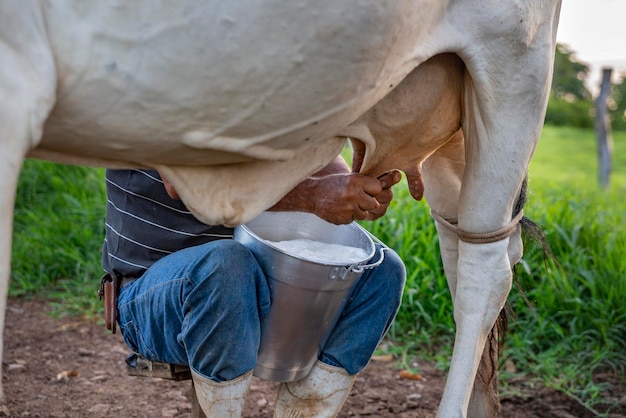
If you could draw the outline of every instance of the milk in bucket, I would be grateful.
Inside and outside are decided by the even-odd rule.
[[[260,348],[254,374],[263,379],[285,382],[299,380],[308,374],[337,321],[353,287],[367,268],[374,268],[383,261],[383,253],[375,264],[367,264],[376,252],[371,236],[356,223],[345,225],[333,225],[309,213],[297,212],[264,212],[252,221],[235,228],[234,238],[250,249],[264,272],[270,288],[272,303],[268,315],[262,319]]]
[[[307,259],[314,262],[323,263],[335,263],[349,265],[358,263],[367,258],[368,254],[365,250],[361,248],[343,245],[339,244],[325,243],[308,239],[295,239],[276,242],[272,241],[267,241],[288,254]]]

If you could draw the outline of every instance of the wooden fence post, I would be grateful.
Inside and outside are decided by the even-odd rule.
[[[599,177],[599,182],[602,188],[608,187],[612,163],[613,140],[612,140],[610,120],[607,109],[607,103],[610,93],[612,68],[604,68],[602,72],[603,74],[601,83],[600,92],[595,103],[596,110],[595,121],[595,127],[597,140]]]

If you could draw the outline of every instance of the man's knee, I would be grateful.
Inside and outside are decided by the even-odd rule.
[[[218,240],[205,245],[203,257],[198,261],[198,267],[204,271],[206,276],[232,278],[232,280],[244,279],[256,274],[258,274],[259,266],[255,258],[252,254],[245,246],[238,242],[233,240]]]
[[[406,269],[404,263],[395,251],[389,249],[384,251],[384,259],[380,266],[373,270],[372,274],[377,282],[381,285],[382,288],[387,289],[387,292],[395,294],[399,293],[401,294],[404,288],[406,279]]]
[[[250,298],[258,298],[261,304],[269,303],[269,295],[266,289],[266,280],[257,261],[251,252],[242,244],[233,240],[220,240],[209,246],[203,258],[197,267],[201,270],[196,274],[195,285],[201,288],[205,294],[212,294],[214,298],[219,298],[221,294],[228,299],[231,303],[236,304],[238,300],[245,299],[249,304]]]

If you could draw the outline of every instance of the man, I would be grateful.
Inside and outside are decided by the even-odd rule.
[[[260,338],[260,323],[270,308],[270,295],[267,281],[251,253],[242,245],[232,239],[232,229],[221,226],[208,226],[195,219],[178,198],[176,190],[155,171],[133,170],[107,170],[107,218],[103,257],[103,269],[122,280],[118,303],[118,321],[125,341],[130,348],[151,360],[190,366],[198,399],[203,410],[210,417],[240,417],[256,360]],[[362,275],[311,372],[301,381],[280,384],[275,416],[283,418],[336,416],[346,399],[357,374],[365,367],[398,310],[405,279],[404,265],[396,254],[389,250],[380,266]],[[277,211],[306,211],[335,224],[345,224],[355,220],[372,220],[384,215],[392,198],[391,186],[400,181],[400,173],[394,172],[377,179],[350,172],[349,168],[340,156],[324,169],[302,182],[270,210]]]

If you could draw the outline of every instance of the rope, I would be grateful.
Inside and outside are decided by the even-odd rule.
[[[512,220],[509,224],[495,231],[486,233],[475,233],[464,231],[458,228],[458,219],[453,219],[447,220],[431,209],[431,216],[442,225],[453,232],[457,234],[458,238],[464,242],[480,244],[485,243],[490,243],[499,241],[509,237],[513,234],[516,228],[523,216],[523,210],[521,210]]]

